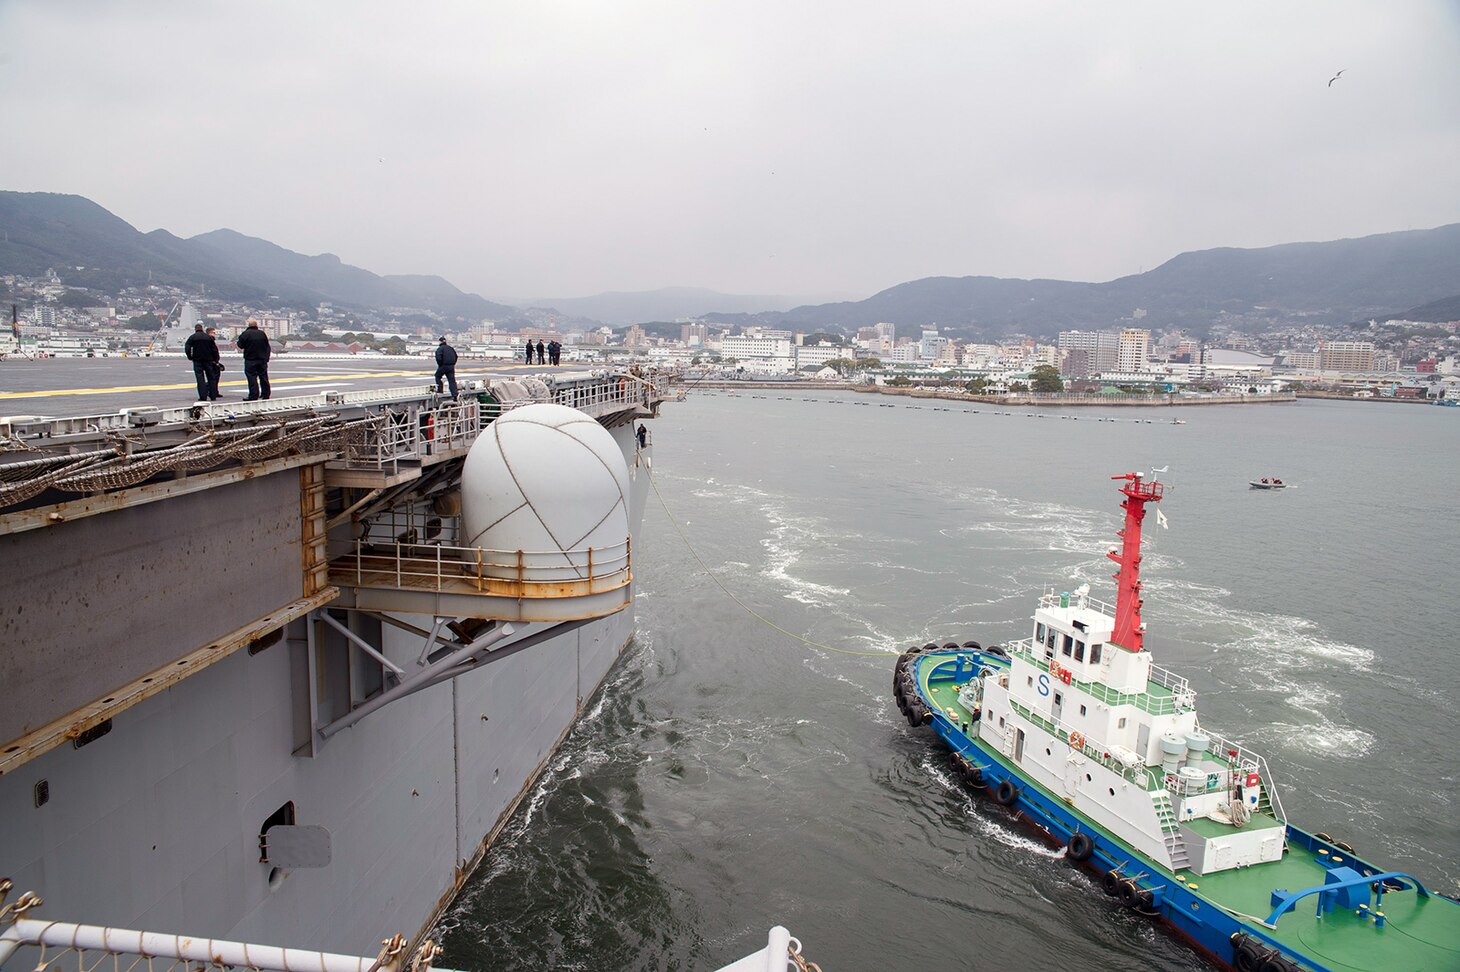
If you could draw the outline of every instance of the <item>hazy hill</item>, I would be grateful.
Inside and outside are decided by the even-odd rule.
[[[994,335],[1016,331],[1045,335],[1064,328],[1106,328],[1130,317],[1138,307],[1147,311],[1146,322],[1156,326],[1175,324],[1202,330],[1224,313],[1304,314],[1316,322],[1342,323],[1452,296],[1460,276],[1460,223],[1432,229],[1400,232],[1322,243],[1295,243],[1257,249],[1224,248],[1183,253],[1149,272],[1101,283],[973,277],[935,277],[900,284],[861,301],[798,307],[783,313],[716,316],[728,323],[761,322],[806,329],[833,326],[851,328],[888,320],[906,327],[935,324],[968,332]]]
[[[1386,318],[1435,323],[1446,323],[1460,321],[1460,295],[1455,295],[1401,312],[1382,315]]]
[[[788,310],[797,303],[797,299],[780,296],[731,295],[706,289],[686,287],[669,287],[656,290],[640,292],[607,292],[592,296],[572,298],[537,298],[514,302],[525,306],[557,311],[567,315],[594,320],[613,325],[696,318],[712,313],[748,313]]]
[[[1460,278],[1460,224],[1328,242],[1287,244],[1257,249],[1222,248],[1183,253],[1148,272],[1101,283],[1011,279],[982,276],[926,278],[899,284],[861,301],[806,305],[784,310],[786,298],[735,296],[690,287],[537,301],[526,312],[461,291],[440,277],[419,275],[382,276],[345,264],[332,254],[307,256],[225,228],[184,240],[162,230],[144,234],[91,201],[72,195],[0,192],[0,273],[39,274],[53,267],[70,283],[114,294],[125,285],[153,282],[205,287],[219,297],[260,300],[271,294],[296,305],[325,300],[348,308],[415,309],[473,321],[488,318],[510,325],[551,320],[574,327],[698,317],[731,324],[765,323],[807,330],[848,329],[887,320],[907,329],[934,324],[972,336],[1022,332],[1045,336],[1066,328],[1105,328],[1130,319],[1137,309],[1145,309],[1144,323],[1155,327],[1179,325],[1201,332],[1225,314],[1254,317],[1300,315],[1316,323],[1337,323],[1393,315],[1396,307],[1415,308],[1402,317],[1455,319],[1448,303]]]
[[[145,234],[89,200],[74,195],[0,192],[0,225],[5,231],[0,243],[0,272],[36,275],[54,267],[66,281],[115,293],[124,286],[151,282],[207,287],[210,292],[224,298],[257,299],[271,293],[290,303],[330,302],[352,308],[415,308],[472,320],[487,318],[509,321],[521,316],[516,309],[464,293],[439,277],[411,276],[383,277],[344,263],[332,254],[308,256],[224,228],[184,240],[162,230]]]

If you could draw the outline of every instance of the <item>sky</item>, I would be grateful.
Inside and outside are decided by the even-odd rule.
[[[162,228],[185,237],[224,226],[305,253],[327,252],[377,273],[434,273],[491,298],[567,297],[688,285],[730,293],[854,299],[920,277],[982,275],[1099,281],[1144,271],[1185,250],[1342,238],[1460,222],[1460,0],[1235,0],[1219,4],[1156,2],[788,2],[784,0],[544,0],[232,2],[221,0],[0,0],[0,189],[83,194],[144,231]]]

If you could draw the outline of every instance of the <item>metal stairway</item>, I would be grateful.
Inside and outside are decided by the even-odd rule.
[[[1163,789],[1152,792],[1152,803],[1163,833],[1163,840],[1168,852],[1172,872],[1190,868],[1189,856],[1182,838],[1173,806],[1167,792]]]

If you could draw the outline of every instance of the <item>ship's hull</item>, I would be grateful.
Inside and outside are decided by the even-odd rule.
[[[904,678],[904,669],[944,656],[972,657],[978,666],[1006,670],[1010,662],[1003,656],[965,649],[960,652],[930,652],[904,656],[894,677],[894,691],[910,725],[929,725],[951,751],[950,766],[967,786],[983,790],[1054,846],[1064,846],[1073,860],[1101,875],[1102,889],[1122,905],[1160,921],[1225,967],[1270,972],[1299,969],[1334,970],[1360,968],[1446,968],[1459,954],[1456,941],[1434,941],[1435,955],[1411,963],[1408,955],[1388,953],[1378,964],[1331,963],[1307,951],[1294,948],[1290,935],[1279,936],[1258,917],[1237,914],[1199,889],[1206,878],[1178,876],[1030,777],[978,735],[947,717],[917,677]],[[1286,840],[1296,853],[1338,851],[1339,846],[1289,824],[1285,828]],[[1460,905],[1442,895],[1419,900],[1423,907],[1446,910],[1446,917],[1430,926],[1460,927]],[[1381,869],[1349,857],[1354,866],[1379,874]],[[1312,921],[1312,916],[1291,913],[1279,921]],[[1255,874],[1264,864],[1248,869]],[[1382,937],[1382,926],[1373,929]],[[1445,938],[1457,938],[1452,930]]]
[[[303,620],[289,624],[279,642],[255,652],[239,651],[112,718],[108,734],[83,746],[54,748],[0,779],[0,873],[46,900],[47,912],[95,924],[178,930],[225,939],[293,945],[349,954],[373,954],[389,934],[421,934],[448,903],[586,707],[634,633],[632,606],[384,706],[316,747],[312,755],[300,753],[301,684],[310,685]],[[270,819],[329,831],[328,864],[279,868],[261,862],[260,833]],[[380,649],[403,670],[415,666],[422,641],[408,630],[387,625],[380,633]],[[631,469],[633,530],[642,516],[648,471],[637,466],[631,426],[611,430]],[[394,615],[403,625],[430,628],[430,616]]]

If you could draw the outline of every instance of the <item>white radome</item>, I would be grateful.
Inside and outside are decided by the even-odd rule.
[[[465,462],[462,480],[463,545],[495,551],[524,551],[524,578],[534,580],[567,580],[587,577],[588,548],[595,550],[595,565],[623,555],[629,534],[628,472],[623,455],[610,433],[586,414],[563,405],[538,403],[511,410],[493,422],[471,447]],[[490,570],[498,576],[516,576],[515,568]]]

